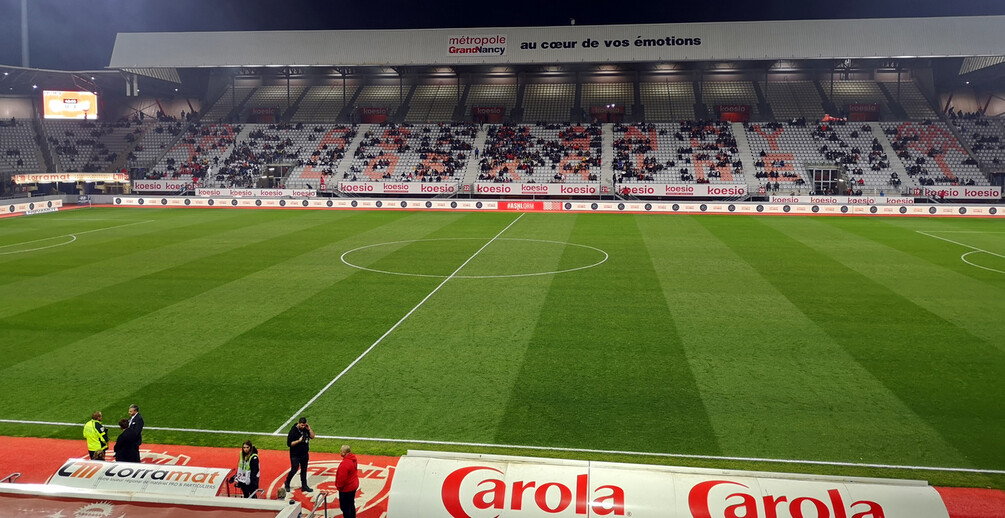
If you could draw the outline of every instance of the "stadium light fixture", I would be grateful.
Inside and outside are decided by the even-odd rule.
[[[38,88],[37,84],[35,84],[31,87],[34,89],[37,89]]]

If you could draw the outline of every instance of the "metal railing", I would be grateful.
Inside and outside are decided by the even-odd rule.
[[[21,477],[23,475],[20,473],[16,472],[8,475],[2,479],[0,479],[0,483],[14,483],[17,479]]]
[[[307,514],[307,518],[316,518],[321,516],[328,518],[328,498],[330,493],[324,492],[319,492],[319,495],[312,510]],[[319,510],[324,514],[318,514]]]

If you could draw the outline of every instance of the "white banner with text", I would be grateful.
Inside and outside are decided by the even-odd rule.
[[[7,200],[7,204],[3,206],[4,210],[0,212],[0,216],[15,215],[29,215],[42,214],[52,212],[57,212],[63,205],[62,200],[57,198],[55,199],[23,199]]]
[[[823,205],[830,204],[853,205],[876,205],[880,204],[893,205],[911,205],[915,204],[915,199],[910,197],[863,196],[850,196],[813,195],[809,196],[770,196],[770,203],[787,204],[810,204]]]
[[[399,461],[391,491],[387,517],[441,516],[455,518],[559,517],[710,518],[765,517],[788,518],[944,518],[950,517],[937,490],[920,481],[836,478],[756,472],[748,472],[546,459],[411,451]]]
[[[119,463],[96,461],[76,458],[67,460],[47,482],[49,484],[90,489],[211,497],[216,496],[225,482],[230,469],[166,465],[156,465],[136,463]]]
[[[743,184],[665,184],[643,183],[624,183],[616,186],[616,191],[624,195],[643,197],[688,197],[729,198],[745,196],[747,192],[747,185]]]
[[[176,192],[194,188],[194,184],[190,181],[182,180],[137,180],[132,182],[131,190],[135,192]]]
[[[1002,191],[1001,187],[995,186],[926,186],[921,189],[923,195],[932,198],[957,199],[979,199],[994,200],[1001,199],[1002,195]]]
[[[209,189],[196,189],[196,195],[202,197],[222,197],[243,198],[248,197],[257,198],[280,197],[312,198],[317,196],[317,191],[305,189],[259,189],[255,188],[239,189],[207,188]]]
[[[339,192],[354,194],[425,194],[429,195],[448,194],[453,194],[458,192],[459,183],[455,182],[338,182],[338,188]]]
[[[600,183],[570,183],[566,184],[560,183],[552,184],[475,182],[472,189],[473,194],[489,195],[552,196],[600,196]]]

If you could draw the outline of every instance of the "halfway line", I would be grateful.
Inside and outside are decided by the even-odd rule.
[[[397,322],[381,336],[368,348],[335,377],[312,398],[306,403],[273,433],[280,433],[329,389],[343,376],[391,333],[449,281],[457,275],[464,267],[526,214],[522,213],[498,233],[458,267],[452,274],[445,279]]]

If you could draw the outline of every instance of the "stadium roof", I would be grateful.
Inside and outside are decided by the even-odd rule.
[[[171,68],[249,66],[362,66],[633,62],[654,62],[793,59],[928,58],[1005,55],[1004,16],[772,21],[676,24],[392,30],[202,32],[118,33],[109,68]]]

